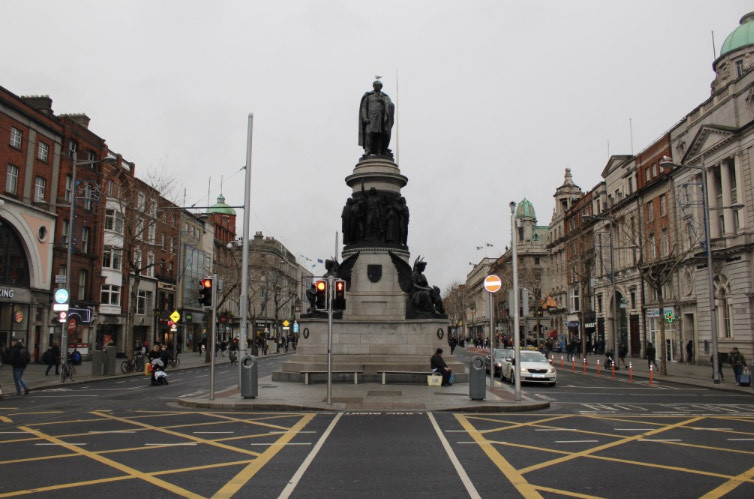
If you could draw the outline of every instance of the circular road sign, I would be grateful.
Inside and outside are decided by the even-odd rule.
[[[489,293],[494,293],[500,290],[502,285],[501,278],[494,274],[486,277],[484,281],[484,287]]]
[[[62,304],[67,303],[69,298],[69,294],[67,290],[62,288],[56,290],[54,295],[56,303],[60,303]]]

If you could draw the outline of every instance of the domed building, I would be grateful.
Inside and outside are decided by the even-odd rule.
[[[713,94],[721,90],[729,83],[743,76],[746,72],[750,71],[754,62],[754,12],[750,12],[741,18],[740,24],[724,41],[720,51],[720,56],[713,62],[713,68],[717,76],[710,86]]]

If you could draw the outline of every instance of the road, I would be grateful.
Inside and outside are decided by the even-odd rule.
[[[41,391],[33,397],[9,397],[0,404],[0,497],[31,495],[35,497],[107,496],[116,497],[396,497],[674,497],[754,497],[754,400],[748,395],[664,383],[659,386],[561,370],[557,387],[523,386],[526,398],[550,400],[550,409],[533,413],[367,412],[316,412],[256,413],[188,409],[175,403],[180,396],[207,396],[208,368],[172,372],[170,386],[150,387],[143,377],[131,377]],[[218,389],[233,384],[238,371],[221,364],[216,373]],[[260,378],[276,368],[284,356],[259,359]],[[495,389],[510,390],[509,384]]]

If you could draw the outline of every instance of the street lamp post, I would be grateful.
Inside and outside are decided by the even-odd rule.
[[[669,167],[692,168],[700,171],[702,178],[702,195],[703,217],[705,237],[705,248],[707,261],[709,296],[710,331],[712,344],[713,378],[715,385],[720,383],[718,348],[718,340],[715,299],[714,278],[714,274],[712,263],[711,243],[709,217],[709,207],[707,195],[708,191],[708,181],[702,157],[702,166],[672,163],[672,158],[663,155],[659,164],[662,167]]]
[[[581,218],[597,220],[607,221],[610,228],[608,232],[609,238],[610,268],[610,278],[612,286],[613,304],[613,320],[612,324],[613,340],[613,355],[616,355],[619,349],[618,337],[619,331],[619,321],[618,323],[619,311],[617,297],[617,289],[615,280],[614,259],[613,222],[611,218],[606,216],[589,215],[585,215]],[[602,241],[600,236],[600,245]]]
[[[71,267],[74,244],[73,240],[76,194],[77,172],[77,166],[84,166],[97,164],[105,162],[112,161],[112,158],[107,158],[100,160],[78,162],[77,157],[77,152],[73,150],[72,160],[71,197],[69,211],[68,230],[67,237],[66,274],[65,288],[68,294],[68,300],[70,305],[72,289],[71,283],[72,271]],[[61,323],[61,354],[65,362],[67,362],[68,338],[67,329],[67,321]]]
[[[513,333],[514,345],[514,364],[512,369],[515,373],[514,382],[514,398],[516,402],[521,402],[520,365],[519,310],[519,299],[520,293],[518,287],[517,239],[515,210],[516,206],[516,202],[512,201],[509,204],[511,212],[511,239],[512,278],[513,296],[513,301],[512,308],[514,320],[514,329]]]

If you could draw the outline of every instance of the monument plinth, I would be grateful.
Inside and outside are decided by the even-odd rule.
[[[346,308],[332,323],[333,370],[357,369],[363,371],[362,379],[377,381],[377,370],[429,371],[430,358],[436,349],[447,347],[447,317],[444,312],[439,289],[428,284],[424,274],[426,263],[418,257],[411,266],[408,244],[409,209],[401,191],[408,181],[394,161],[389,145],[394,108],[388,96],[381,92],[381,82],[375,82],[373,92],[367,92],[362,99],[359,112],[359,144],[364,146],[364,154],[344,181],[351,190],[351,196],[347,199],[341,215],[343,248],[340,263],[329,261],[328,273],[347,281]],[[326,314],[315,313],[312,306],[309,314],[303,314],[299,321],[299,336],[296,354],[282,366],[282,371],[273,374],[273,379],[300,381],[302,371],[327,370],[328,320]],[[445,361],[453,368],[457,382],[467,380],[464,366],[449,356]]]

